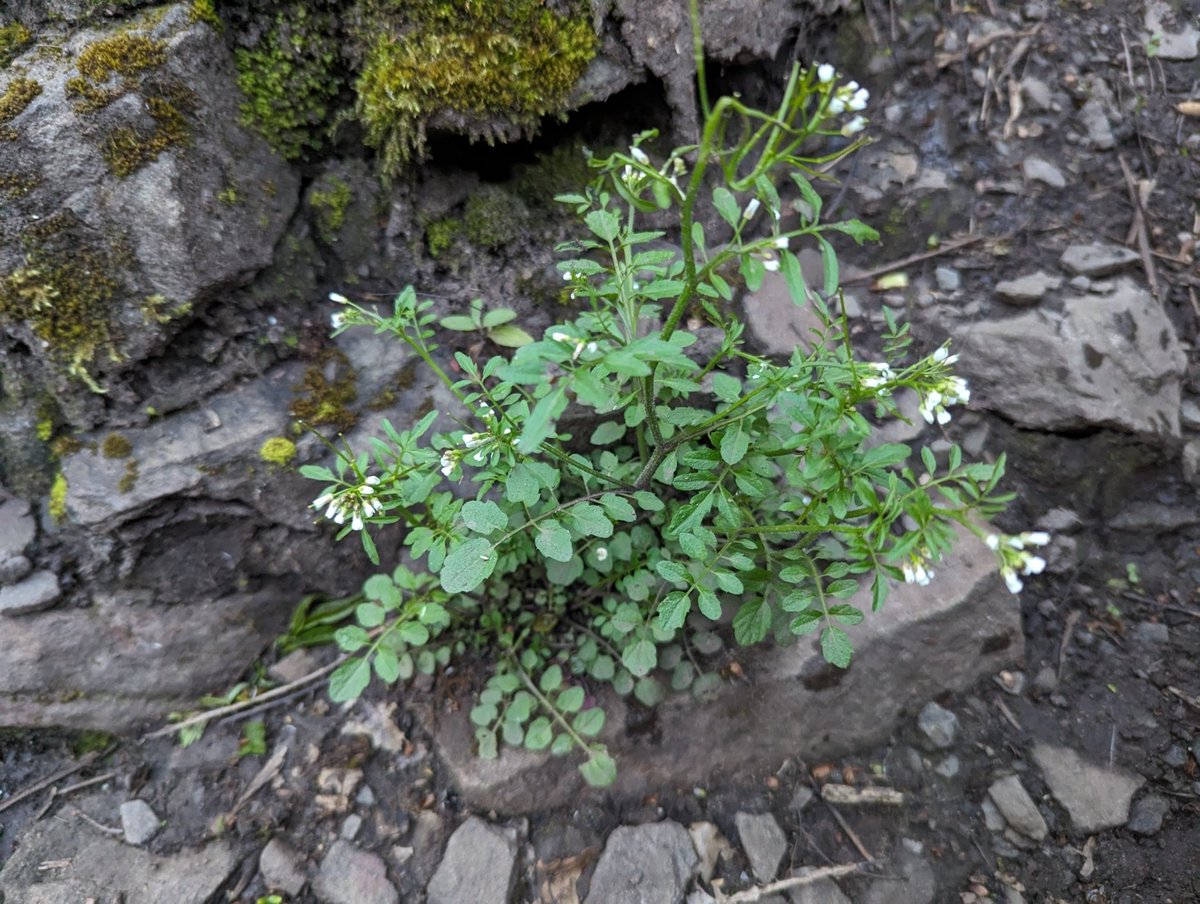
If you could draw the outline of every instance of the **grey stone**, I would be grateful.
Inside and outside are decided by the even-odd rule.
[[[0,586],[10,585],[18,582],[32,571],[33,566],[29,559],[23,555],[16,555],[0,562]]]
[[[822,879],[790,889],[788,893],[791,904],[854,904],[832,879]],[[797,876],[803,871],[796,871]]]
[[[1080,297],[1067,299],[1062,316],[1039,310],[998,321],[972,324],[958,336],[962,355],[961,369],[971,380],[973,404],[999,411],[1020,426],[1053,430],[1103,426],[1156,436],[1179,437],[1180,379],[1187,363],[1173,326],[1158,302],[1132,282],[1121,279],[1112,295],[1100,298]]]
[[[470,817],[451,835],[442,859],[427,889],[428,904],[456,904],[468,901],[478,904],[507,904],[513,881],[518,842],[515,831],[491,825],[476,817]]]
[[[1039,670],[1034,679],[1033,685],[1035,690],[1042,694],[1048,694],[1052,693],[1057,689],[1058,683],[1057,671],[1052,666],[1043,666]]]
[[[1002,832],[1006,829],[1007,824],[995,804],[990,797],[985,797],[981,803],[981,810],[984,816],[985,824],[989,831],[996,833]]]
[[[36,526],[28,501],[21,499],[11,498],[0,501],[0,561],[22,555],[35,536]]]
[[[751,813],[740,811],[735,814],[734,820],[740,842],[748,858],[752,873],[758,882],[766,883],[775,879],[782,858],[787,849],[787,841],[774,816],[769,813]]]
[[[1182,745],[1177,743],[1170,746],[1163,756],[1163,759],[1166,764],[1174,768],[1181,768],[1187,763],[1187,753]]]
[[[1091,147],[1101,150],[1114,148],[1116,143],[1110,122],[1103,103],[1096,98],[1087,100],[1078,113],[1080,122],[1086,133],[1086,141]]]
[[[642,825],[618,827],[610,834],[592,877],[585,904],[679,904],[698,864],[698,858],[687,832],[677,823],[666,821]]]
[[[1092,281],[1089,277],[1081,275],[1076,275],[1069,280],[1068,285],[1072,288],[1080,292],[1087,292],[1091,290],[1093,285]]]
[[[1038,842],[1046,837],[1048,830],[1047,824],[1018,777],[1014,775],[1009,775],[994,782],[988,789],[988,794],[1009,826],[1018,832]]]
[[[141,845],[147,842],[159,831],[161,824],[160,818],[146,802],[139,799],[123,802],[119,809],[124,838],[127,843],[134,845]]]
[[[1151,501],[1136,501],[1131,503],[1123,510],[1109,519],[1107,526],[1113,529],[1135,531],[1167,532],[1200,523],[1200,512],[1192,505],[1173,506]]]
[[[340,837],[348,841],[353,841],[357,836],[361,830],[363,819],[359,816],[353,813],[346,816],[340,829]]]
[[[917,725],[919,731],[930,745],[936,749],[945,749],[951,747],[954,743],[958,727],[958,719],[954,713],[939,706],[936,702],[930,701],[922,709],[918,716]]]
[[[58,600],[60,593],[58,578],[52,571],[38,571],[16,584],[0,587],[0,615],[9,616],[20,616],[39,612],[49,608]]]
[[[1080,274],[1093,278],[1111,275],[1120,271],[1139,261],[1139,255],[1133,250],[1116,245],[1089,244],[1091,245],[1072,245],[1065,250],[1060,259],[1061,266],[1073,273]]]
[[[1127,825],[1130,830],[1138,834],[1148,836],[1156,834],[1161,830],[1164,819],[1170,810],[1170,803],[1166,798],[1159,795],[1149,794],[1138,801],[1133,806],[1130,818]]]
[[[15,851],[0,871],[0,897],[15,904],[61,904],[92,899],[105,902],[123,900],[128,904],[207,904],[232,873],[240,860],[229,846],[218,841],[198,849],[185,849],[171,856],[159,856],[98,833],[77,819],[55,818],[37,823],[20,837]],[[55,864],[51,870],[44,867],[49,861]]]
[[[321,864],[319,872],[313,883],[313,892],[321,904],[399,904],[400,898],[398,893],[387,877],[384,861],[375,854],[359,850],[349,842],[339,838],[330,848]]]
[[[977,542],[964,533],[953,550],[937,565],[936,594],[915,585],[895,584],[884,607],[850,632],[857,652],[851,669],[837,671],[824,662],[815,638],[786,647],[757,646],[743,663],[754,684],[730,683],[720,687],[713,701],[698,708],[689,694],[668,697],[658,708],[656,739],[641,737],[633,741],[618,727],[625,725],[627,707],[621,697],[603,696],[608,717],[602,738],[619,761],[626,757],[638,767],[619,770],[613,793],[631,796],[646,794],[663,783],[700,783],[710,774],[771,766],[791,756],[813,761],[886,740],[902,717],[935,696],[964,689],[1022,656],[1023,638],[1018,611]],[[473,751],[473,729],[464,713],[449,715],[439,708],[421,708],[420,715],[433,727],[433,740],[462,798],[476,807],[514,814],[569,804],[583,787],[576,767],[563,758],[506,748],[496,760],[482,760]],[[846,601],[869,612],[871,599],[865,593]],[[736,740],[751,734],[757,739],[750,748]]]
[[[1195,60],[1200,52],[1198,45],[1200,41],[1200,30],[1189,24],[1180,32],[1163,32],[1149,37],[1148,40],[1156,40],[1157,47],[1154,55],[1159,59],[1167,61],[1188,61]]]
[[[1185,480],[1194,486],[1200,486],[1200,439],[1189,440],[1184,446],[1181,455],[1182,472]]]
[[[1077,513],[1069,509],[1058,507],[1046,511],[1037,521],[1037,528],[1056,534],[1073,530],[1078,528],[1082,525],[1082,521]]]
[[[1193,429],[1200,429],[1200,404],[1193,398],[1183,399],[1180,408],[1180,413],[1181,423],[1186,427]]]
[[[895,862],[888,865],[888,877],[876,879],[866,886],[862,893],[853,896],[857,904],[932,904],[937,893],[937,883],[932,867],[925,858],[902,847],[899,852]]]
[[[1052,795],[1068,812],[1074,830],[1079,833],[1090,833],[1121,825],[1127,822],[1132,796],[1144,782],[1143,778],[1118,768],[1098,766],[1084,759],[1076,751],[1038,741],[1033,747],[1033,758],[1040,769]]]
[[[947,779],[952,779],[957,776],[960,770],[961,766],[959,759],[955,754],[949,754],[934,768],[934,772],[940,776]]]
[[[938,266],[935,271],[935,277],[939,290],[943,292],[949,293],[957,291],[961,288],[962,282],[960,272],[955,268],[943,266]]]
[[[1032,305],[1043,298],[1046,292],[1056,290],[1062,286],[1062,278],[1054,276],[1041,272],[1037,272],[1010,280],[1005,280],[998,283],[995,288],[996,293],[1007,302],[1022,306]]]
[[[1052,102],[1052,93],[1050,87],[1042,80],[1028,75],[1021,82],[1021,89],[1025,98],[1033,109],[1041,111],[1049,110]]]
[[[281,891],[292,897],[299,895],[307,881],[307,877],[303,868],[303,859],[290,845],[278,838],[272,838],[264,848],[259,857],[259,870],[268,889]]]
[[[1139,622],[1133,628],[1132,635],[1135,640],[1147,644],[1165,644],[1169,642],[1170,636],[1169,627],[1163,622]]]
[[[1024,178],[1028,181],[1038,181],[1056,189],[1063,189],[1067,183],[1066,177],[1056,166],[1040,158],[1030,157],[1023,160],[1022,169]]]
[[[793,793],[791,801],[792,808],[798,813],[802,812],[808,805],[816,794],[811,787],[805,784],[799,784]]]

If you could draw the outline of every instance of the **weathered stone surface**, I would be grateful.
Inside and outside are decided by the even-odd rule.
[[[754,682],[725,685],[713,702],[697,707],[689,694],[660,703],[655,738],[630,738],[618,729],[625,724],[626,709],[620,698],[604,698],[608,716],[603,737],[619,761],[616,792],[636,797],[663,783],[700,782],[710,773],[775,764],[791,755],[813,760],[886,738],[901,715],[944,691],[962,689],[1022,655],[1023,643],[1019,611],[994,572],[993,562],[966,536],[938,567],[932,587],[897,584],[881,612],[870,615],[851,632],[857,650],[851,668],[842,672],[823,662],[815,639],[783,648],[763,644],[741,660]],[[527,812],[562,805],[582,788],[575,761],[504,748],[498,760],[483,760],[474,754],[472,729],[464,713],[452,716],[429,710],[424,715],[436,725],[434,740],[464,800],[502,812]],[[850,601],[869,611],[869,598]],[[638,767],[619,768],[623,757]],[[756,739],[752,746],[740,741],[750,735]]]
[[[25,500],[12,498],[0,502],[0,562],[21,555],[35,536],[36,526],[30,511],[29,503]]]
[[[125,900],[126,904],[206,904],[231,874],[239,861],[230,847],[217,841],[197,850],[185,850],[168,857],[158,856],[95,832],[78,820],[59,818],[42,821],[24,833],[16,851],[0,871],[0,896],[4,901],[23,904],[63,904],[69,902]],[[56,864],[51,870],[42,867],[47,861]]]
[[[313,892],[322,904],[399,904],[399,894],[388,879],[384,862],[378,855],[357,849],[349,842],[339,839],[332,846],[322,862],[319,873],[313,884]]]
[[[1062,316],[1039,310],[1008,319],[969,325],[959,336],[964,374],[971,378],[973,403],[998,410],[1021,426],[1058,431],[1100,425],[1133,432],[1176,437],[1179,433],[1180,378],[1187,363],[1172,324],[1150,294],[1127,279],[1117,280],[1111,296],[1079,296],[1067,299]]]
[[[149,841],[159,830],[161,822],[158,816],[150,806],[144,800],[136,799],[121,804],[119,809],[121,822],[125,840],[130,845],[142,845]]]
[[[946,749],[953,745],[958,727],[958,719],[954,713],[940,706],[935,702],[931,701],[922,708],[917,720],[918,729],[931,746],[937,749]]]
[[[666,821],[638,826],[621,826],[611,833],[593,875],[585,904],[679,904],[699,862],[687,831],[677,823]]]
[[[1022,171],[1026,180],[1041,182],[1052,188],[1059,189],[1066,188],[1066,178],[1058,168],[1049,162],[1037,157],[1031,157],[1024,160],[1022,164]]]
[[[1036,805],[1016,775],[1009,775],[993,783],[988,791],[990,797],[1009,826],[1024,835],[1037,841],[1043,840],[1047,834],[1048,828]]]
[[[1053,796],[1068,811],[1074,831],[1081,833],[1091,833],[1124,824],[1128,820],[1132,796],[1144,782],[1144,778],[1121,769],[1098,766],[1086,760],[1073,750],[1038,741],[1033,748],[1033,759],[1041,770]]]
[[[1004,280],[996,284],[995,290],[1004,300],[1015,305],[1031,305],[1037,302],[1049,291],[1057,290],[1062,284],[1062,278],[1039,272],[1019,277],[1011,280]]]
[[[1150,836],[1158,833],[1161,829],[1164,819],[1170,810],[1170,803],[1166,798],[1159,795],[1150,794],[1138,801],[1133,807],[1131,815],[1127,825],[1130,830],[1138,834]]]
[[[456,904],[467,901],[477,904],[507,904],[514,877],[514,869],[517,850],[517,839],[515,831],[490,825],[477,817],[471,817],[458,828],[450,838],[442,859],[427,888],[427,904]]]
[[[775,879],[782,858],[787,848],[787,841],[774,816],[769,813],[749,813],[740,811],[734,816],[740,842],[750,863],[752,873],[758,882],[766,883]]]
[[[0,615],[15,616],[26,615],[47,609],[56,602],[60,594],[58,578],[53,572],[39,571],[15,584],[0,587]]]
[[[259,857],[259,870],[268,889],[282,891],[291,896],[298,896],[306,883],[307,878],[302,868],[302,858],[290,845],[278,838],[272,838],[264,848]]]
[[[198,602],[194,606],[158,607],[138,595],[100,597],[91,608],[56,610],[4,621],[5,655],[0,658],[0,725],[61,726],[123,731],[193,705],[197,696],[229,685],[231,663],[240,669],[262,650],[263,639],[281,632],[289,610],[273,592]]]
[[[1071,272],[1094,278],[1113,274],[1132,265],[1140,259],[1135,251],[1120,246],[1093,244],[1091,245],[1073,245],[1067,248],[1060,259],[1060,264]]]
[[[788,893],[791,904],[854,904],[832,879],[823,879],[791,889]]]
[[[895,861],[888,865],[888,877],[875,880],[866,885],[861,894],[855,895],[854,900],[859,904],[932,904],[937,893],[937,881],[929,861],[922,855],[905,847],[901,847]]]

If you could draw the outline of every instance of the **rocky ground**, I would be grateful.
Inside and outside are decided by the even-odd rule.
[[[1017,9],[943,7],[919,15],[874,2],[814,54],[868,75],[876,136],[832,204],[881,227],[884,247],[850,255],[855,329],[868,344],[880,303],[905,308],[930,347],[949,334],[962,349],[978,411],[954,423],[952,438],[983,454],[1010,451],[1018,498],[1005,526],[1045,528],[1056,535],[1048,577],[1031,582],[1019,599],[1025,634],[1024,658],[963,693],[942,695],[912,713],[887,743],[823,763],[781,759],[772,769],[720,774],[635,799],[587,793],[570,806],[515,819],[461,803],[422,723],[378,690],[347,710],[330,707],[317,681],[215,724],[191,747],[162,736],[110,745],[104,736],[10,735],[0,739],[0,902],[32,902],[288,901],[327,904],[562,902],[652,904],[717,900],[878,904],[941,902],[1189,902],[1200,898],[1200,517],[1196,491],[1200,454],[1195,345],[1200,312],[1194,252],[1200,135],[1196,104],[1197,6],[1052,4],[1032,0]],[[467,698],[468,690],[447,677],[430,691],[445,707]],[[767,341],[781,332],[750,307],[751,325]],[[4,507],[0,521],[20,535],[26,513]],[[1077,359],[1042,342],[1066,331]],[[276,669],[279,683],[309,671],[294,660]],[[736,678],[754,682],[754,661],[742,659]]]

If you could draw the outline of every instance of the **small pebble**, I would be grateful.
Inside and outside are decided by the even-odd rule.
[[[956,269],[949,267],[941,266],[936,268],[935,275],[937,284],[940,291],[948,293],[958,291],[962,284],[960,272]]]

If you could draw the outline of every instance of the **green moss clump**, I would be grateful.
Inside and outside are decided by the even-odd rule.
[[[466,235],[471,244],[491,250],[497,249],[514,241],[522,235],[528,222],[528,211],[524,203],[517,197],[498,185],[482,185],[467,201],[464,217]]]
[[[259,451],[259,457],[264,461],[282,467],[287,466],[295,458],[297,451],[295,443],[284,437],[271,437],[264,441]]]
[[[117,485],[118,492],[122,494],[126,494],[130,492],[135,488],[139,475],[138,463],[132,459],[128,459],[126,463],[124,472]]]
[[[15,78],[0,97],[0,124],[7,123],[21,114],[36,97],[42,93],[42,87],[40,83],[31,79],[23,78]]]
[[[149,130],[126,126],[115,127],[106,137],[102,154],[111,171],[119,177],[125,178],[157,158],[168,149],[190,143],[191,133],[181,108],[191,110],[195,103],[194,94],[181,86],[168,86],[165,94],[148,96],[146,100],[147,109],[154,124]]]
[[[219,33],[224,31],[224,24],[217,12],[213,0],[193,0],[189,12],[189,21],[194,22],[203,22]]]
[[[34,173],[24,173],[8,171],[0,171],[0,197],[11,199],[19,198],[29,193],[41,184],[41,176]]]
[[[444,218],[431,222],[426,228],[425,233],[426,243],[430,256],[436,259],[452,247],[457,238],[463,233],[463,224],[461,220],[456,218]]]
[[[48,510],[51,517],[56,523],[61,523],[65,518],[67,513],[66,504],[68,489],[68,483],[63,473],[59,471],[55,476],[49,492],[48,505]]]
[[[259,131],[277,153],[286,159],[297,159],[324,146],[335,99],[344,85],[335,18],[332,14],[314,11],[302,1],[285,5],[277,14],[274,25],[254,49],[238,49],[235,55],[238,85],[247,99],[241,107],[243,122]]]
[[[108,459],[126,459],[132,454],[133,446],[129,439],[120,433],[109,433],[100,445],[101,454]]]
[[[348,407],[357,401],[357,380],[347,357],[341,351],[333,350],[324,354],[321,361],[307,371],[301,384],[295,387],[295,391],[304,394],[292,403],[289,409],[292,416],[310,426],[329,426],[341,432],[349,430],[357,423],[358,415]],[[335,368],[335,375],[331,378],[326,376],[326,365]]]
[[[165,42],[130,32],[121,32],[90,44],[80,53],[76,65],[79,75],[68,80],[66,84],[66,94],[73,99],[78,112],[91,112],[106,106],[136,87],[137,82],[134,77],[162,66],[166,61]],[[118,84],[110,84],[120,76]]]
[[[33,37],[29,29],[19,22],[14,22],[0,28],[0,69],[7,68],[12,61],[32,43]]]
[[[522,129],[533,130],[542,116],[563,114],[569,93],[596,53],[598,43],[586,3],[571,2],[572,14],[563,17],[547,9],[543,0],[510,0],[501,4],[474,0],[363,0],[359,39],[366,49],[362,71],[357,81],[356,112],[365,129],[368,143],[381,149],[383,176],[394,176],[412,157],[424,155],[429,118],[445,110],[478,121],[478,137],[494,138],[485,121],[495,116]]]
[[[344,224],[347,209],[352,200],[352,193],[348,183],[336,176],[331,176],[324,180],[322,186],[316,187],[309,193],[309,202],[316,215],[316,224],[318,235],[329,245],[337,241],[337,235]]]

